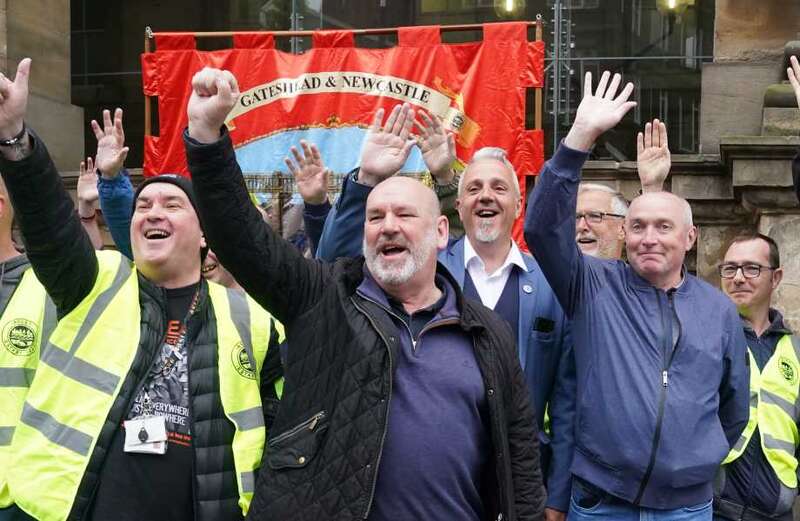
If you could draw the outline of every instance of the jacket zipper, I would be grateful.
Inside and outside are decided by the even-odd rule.
[[[289,430],[269,440],[269,445],[273,445],[293,436],[306,428],[310,431],[314,431],[320,420],[324,418],[327,413],[323,410],[322,410]]]
[[[661,374],[661,384],[657,416],[648,466],[640,485],[634,504],[638,505],[643,496],[655,465],[656,456],[660,441],[666,399],[669,382],[669,370],[677,352],[682,330],[674,304],[674,290],[666,291],[670,309],[670,315],[668,321],[664,310],[660,291],[655,289],[662,321],[663,364]],[[673,339],[673,347],[667,343],[667,331],[669,331],[669,339],[672,335],[673,323],[677,325],[677,338]]]
[[[379,451],[376,459],[370,494],[366,508],[362,518],[366,520],[370,511],[374,496],[377,481],[377,477],[383,449],[388,428],[388,413],[391,399],[393,384],[393,366],[392,351],[389,343],[386,337],[366,310],[359,305],[354,296],[350,296],[353,304],[367,319],[385,344],[388,352],[389,364],[389,390],[386,402],[386,411],[387,417],[384,422],[383,429],[379,446]],[[367,299],[375,304],[381,306],[377,302]]]

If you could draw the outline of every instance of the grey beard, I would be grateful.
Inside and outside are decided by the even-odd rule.
[[[475,231],[475,236],[476,240],[484,243],[488,243],[496,241],[499,237],[501,231],[497,228],[492,228],[490,224],[483,224],[480,220]]]
[[[428,261],[432,253],[436,251],[436,231],[432,230],[417,247],[410,247],[409,250],[411,254],[400,267],[396,267],[384,266],[383,262],[376,250],[368,248],[365,237],[362,248],[366,264],[374,278],[384,284],[394,286],[407,283]]]

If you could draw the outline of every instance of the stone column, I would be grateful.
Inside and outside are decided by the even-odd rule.
[[[59,170],[75,170],[82,157],[84,146],[83,109],[71,104],[70,21],[70,2],[66,0],[0,0],[0,65],[10,77],[14,76],[17,65],[22,58],[29,57],[33,60],[28,111],[26,121],[44,140]]]
[[[720,136],[760,135],[762,124],[762,102],[765,90],[769,85],[780,82],[785,75],[782,66],[783,47],[787,41],[796,39],[800,14],[800,3],[796,0],[771,0],[763,2],[754,2],[750,0],[716,0],[714,47],[714,62],[703,66],[702,77],[702,98],[700,120],[701,153],[718,153]]]

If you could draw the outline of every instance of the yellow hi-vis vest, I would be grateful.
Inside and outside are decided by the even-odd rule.
[[[731,463],[743,453],[756,428],[759,428],[762,449],[771,467],[782,484],[790,489],[795,489],[798,483],[796,472],[798,461],[795,456],[796,449],[800,443],[797,425],[800,414],[800,336],[784,335],[779,341],[773,354],[765,366],[764,370],[760,372],[752,354],[748,351],[750,362],[750,417],[744,430],[722,465]]]
[[[60,320],[44,352],[30,388],[12,444],[11,469],[8,476],[10,492],[18,507],[35,518],[44,521],[65,520],[71,511],[78,488],[95,447],[98,436],[138,350],[140,331],[139,291],[136,271],[126,259],[116,252],[96,252],[99,265],[98,275],[92,290],[77,307]],[[209,295],[217,327],[219,391],[225,415],[236,426],[232,444],[241,511],[246,515],[253,493],[256,472],[260,465],[266,437],[259,388],[259,376],[268,346],[271,317],[244,294],[209,282]]]
[[[24,273],[13,293],[0,319],[0,508],[11,506],[12,502],[7,483],[6,474],[9,468],[10,445],[15,428],[19,421],[26,395],[38,364],[41,346],[55,327],[56,319],[56,311],[44,288],[37,279],[32,269],[28,268]]]

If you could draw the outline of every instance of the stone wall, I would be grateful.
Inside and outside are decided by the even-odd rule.
[[[76,168],[83,154],[83,110],[71,104],[70,21],[70,4],[68,0],[0,0],[0,66],[12,78],[20,59],[30,56],[33,60],[30,89],[30,98],[26,122],[43,137],[56,164],[60,169],[69,170]]]

